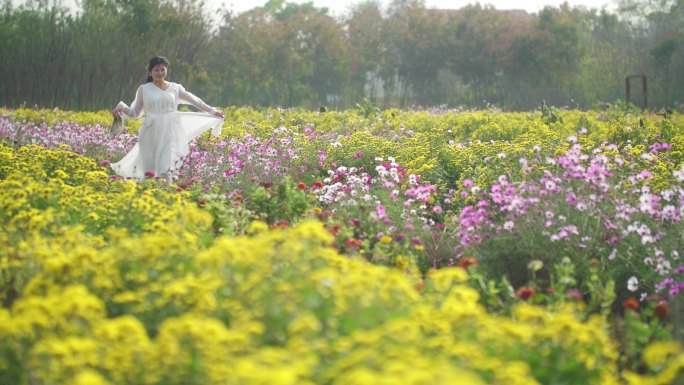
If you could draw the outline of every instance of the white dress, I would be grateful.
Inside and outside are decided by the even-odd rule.
[[[185,90],[182,85],[171,82],[167,89],[163,90],[151,82],[142,85],[138,88],[135,99],[130,107],[123,102],[119,103],[125,116],[134,119],[140,118],[144,114],[144,118],[138,132],[138,143],[120,161],[111,165],[112,169],[123,178],[144,179],[146,174],[160,176],[174,172],[180,165],[180,160],[189,153],[189,142],[209,129],[216,138],[220,135],[223,123],[223,119],[214,115],[216,110],[191,93]],[[180,103],[193,105],[200,110],[208,113],[184,112],[176,111]]]

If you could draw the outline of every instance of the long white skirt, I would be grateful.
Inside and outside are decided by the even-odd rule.
[[[202,113],[176,111],[159,114],[147,114],[144,118],[138,133],[138,143],[118,162],[111,165],[112,169],[121,177],[141,180],[145,178],[145,174],[159,176],[170,176],[181,164],[182,160],[189,152],[189,142],[208,130],[216,137],[220,136],[223,119],[218,117]]]

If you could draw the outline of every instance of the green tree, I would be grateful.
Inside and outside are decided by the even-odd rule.
[[[352,10],[351,15],[345,20],[350,57],[351,80],[346,90],[347,103],[351,104],[366,97],[374,101],[382,92],[381,87],[380,72],[384,64],[383,59],[386,51],[386,47],[383,37],[383,26],[384,20],[379,2],[373,0],[357,4]]]
[[[527,88],[526,94],[537,100],[531,104],[519,105],[523,108],[531,108],[544,98],[548,104],[563,105],[575,97],[565,90],[571,90],[578,73],[580,64],[585,54],[585,49],[580,43],[580,32],[586,23],[581,16],[581,12],[576,9],[570,9],[566,3],[559,8],[546,7],[539,14],[532,29],[528,33],[517,36],[511,45],[510,54],[507,58],[507,66],[518,83],[510,88],[521,90]],[[524,87],[524,84],[534,84],[534,88]]]
[[[440,71],[446,68],[445,62],[447,49],[446,29],[448,17],[448,13],[443,11],[427,9],[421,1],[395,1],[391,6],[390,14],[386,22],[387,41],[389,54],[394,56],[394,66],[386,67],[385,78],[386,84],[391,84],[393,75],[397,75],[399,81],[399,106],[404,107],[410,105],[434,105],[440,102],[437,79]]]
[[[483,8],[479,5],[473,5],[459,10],[450,21],[450,48],[448,61],[450,68],[461,80],[466,87],[462,90],[461,103],[477,106],[483,101],[506,106],[506,93],[504,80],[508,76],[516,75],[505,60],[511,48],[511,43],[521,36],[529,33],[534,17],[524,12],[512,11],[500,11],[490,7]]]

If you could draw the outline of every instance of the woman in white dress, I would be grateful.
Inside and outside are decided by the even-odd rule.
[[[204,132],[210,130],[214,136],[219,137],[223,123],[224,113],[204,103],[200,98],[185,90],[183,86],[166,80],[170,61],[164,57],[153,57],[147,65],[148,74],[147,83],[138,87],[134,101],[130,107],[123,102],[119,103],[112,113],[115,119],[125,118],[138,119],[144,114],[144,118],[138,132],[138,142],[130,152],[118,162],[111,165],[114,171],[123,178],[141,180],[147,177],[162,177],[170,184],[174,173],[183,157],[189,153],[189,142]],[[177,106],[182,103],[192,105],[205,113],[185,112],[177,112]]]

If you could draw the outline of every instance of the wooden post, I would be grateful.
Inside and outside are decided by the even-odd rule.
[[[647,79],[645,75],[630,75],[625,78],[626,96],[626,102],[628,103],[632,102],[631,93],[631,78],[641,78],[641,88],[643,96],[643,101],[641,104],[641,109],[643,110],[647,108]]]

